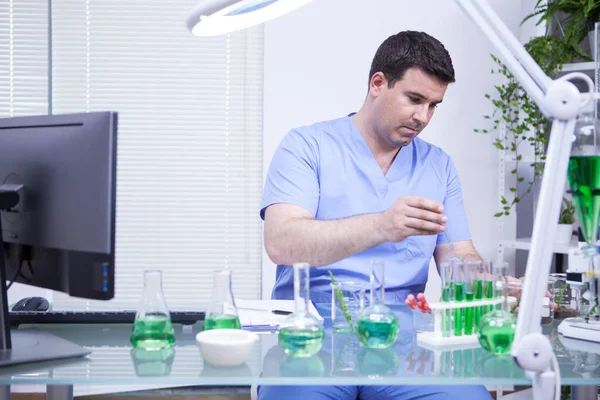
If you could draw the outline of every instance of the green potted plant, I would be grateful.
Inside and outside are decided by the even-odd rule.
[[[575,217],[576,211],[575,207],[572,201],[571,201],[565,197],[563,200],[556,233],[555,238],[555,243],[570,243],[573,233],[573,225],[576,221]]]
[[[477,129],[473,131],[486,134],[492,131],[499,131],[503,134],[493,142],[493,146],[511,155],[507,158],[513,162],[511,171],[515,184],[510,187],[507,195],[500,198],[500,210],[494,215],[498,217],[509,215],[511,210],[531,191],[535,182],[544,171],[545,151],[550,125],[537,106],[498,58],[491,55],[497,66],[491,73],[501,75],[505,78],[503,83],[495,86],[496,91],[495,95],[486,94],[485,97],[492,101],[495,110],[483,118],[494,122],[491,129]],[[525,48],[548,76],[555,77],[560,73],[564,64],[573,61],[581,52],[578,46],[574,46],[575,35],[576,22],[581,20],[581,15],[585,15],[586,21],[597,19],[600,8],[600,0],[558,0],[548,6],[539,0],[532,14],[525,18],[523,22],[534,16],[540,16],[541,19],[550,18],[559,12],[568,14],[571,3],[576,3],[569,24],[569,36],[552,36],[548,30],[547,35],[534,38],[525,44]],[[532,153],[534,157],[526,163],[533,171],[532,178],[526,181],[522,167],[525,160],[523,154]],[[580,3],[586,3],[586,11],[582,12],[578,7]],[[526,151],[528,145],[533,149]],[[560,11],[556,8],[560,4]]]
[[[474,129],[475,132],[486,134],[492,131],[499,131],[503,134],[494,141],[493,145],[499,150],[510,154],[508,158],[513,160],[511,172],[514,177],[515,184],[509,188],[509,195],[500,197],[501,210],[494,215],[498,217],[510,214],[511,209],[530,193],[536,180],[543,172],[545,157],[545,146],[548,139],[549,123],[537,106],[513,76],[497,57],[491,56],[497,66],[491,73],[500,75],[505,78],[503,83],[495,86],[496,91],[495,95],[486,94],[485,97],[491,101],[494,107],[493,113],[483,118],[493,122],[491,129]],[[562,39],[550,36],[541,36],[533,39],[525,45],[526,49],[548,75],[555,76],[561,71],[562,65],[572,59],[574,54]],[[533,169],[533,178],[526,181],[521,167],[525,161],[523,154],[527,153],[526,146],[532,146],[533,160],[528,161],[527,166]]]
[[[593,41],[590,37],[594,29],[595,23],[600,20],[600,0],[556,0],[552,1],[544,0],[538,0],[534,9],[534,12],[526,17],[523,22],[537,16],[539,17],[537,25],[544,23],[549,27],[553,27],[553,22],[557,22],[552,31],[548,32],[551,35],[559,35],[575,54],[576,53],[580,58],[591,61],[593,53],[591,49]]]

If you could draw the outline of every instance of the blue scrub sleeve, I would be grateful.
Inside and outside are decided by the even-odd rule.
[[[301,132],[296,129],[287,134],[276,151],[270,165],[266,178],[260,215],[264,221],[265,208],[273,204],[282,203],[292,204],[305,208],[314,216],[316,216],[319,201],[320,191],[318,176],[318,144],[314,137],[307,132]]]
[[[464,205],[460,180],[456,169],[451,159],[449,157],[446,169],[446,173],[447,181],[446,185],[447,189],[443,204],[444,206],[444,214],[448,217],[448,221],[446,225],[447,236],[444,232],[437,235],[437,244],[448,242],[448,237],[454,242],[470,240],[471,236],[469,231],[467,218]]]

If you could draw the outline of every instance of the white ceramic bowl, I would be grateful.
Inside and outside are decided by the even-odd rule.
[[[205,361],[214,366],[225,367],[230,367],[244,364],[249,358],[255,343],[258,341],[258,336],[251,332],[239,329],[212,329],[214,330],[202,331],[196,335],[196,342]]]

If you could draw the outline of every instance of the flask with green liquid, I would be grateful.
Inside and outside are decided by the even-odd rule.
[[[279,329],[278,336],[279,345],[283,348],[284,352],[290,356],[306,358],[313,356],[319,352],[323,344],[324,338],[324,330],[322,321],[309,313],[310,291],[310,265],[307,263],[297,263],[293,265],[294,283],[295,312],[284,320],[281,324]]]
[[[162,285],[162,271],[158,270],[149,270],[144,272],[144,287],[140,307],[137,311],[131,336],[130,341],[134,347],[150,351],[156,351],[171,347],[175,341],[174,331],[167,305],[163,294]]]
[[[397,318],[394,314],[384,303],[385,294],[384,271],[384,263],[374,259],[371,263],[372,269],[371,278],[370,303],[369,307],[365,308],[357,319],[356,330],[359,340],[363,346],[376,349],[383,349],[389,347],[395,343],[398,335],[398,322]]]
[[[204,321],[204,330],[217,329],[241,329],[241,326],[232,291],[231,271],[227,269],[215,271],[214,276],[214,283],[211,301],[208,311]]]
[[[487,351],[496,354],[509,354],[514,337],[516,328],[516,319],[509,309],[508,302],[508,273],[509,267],[508,263],[501,261],[496,261],[493,265],[493,275],[497,277],[496,284],[497,290],[501,292],[503,297],[503,302],[501,308],[493,310],[482,317],[477,332],[479,341],[482,347]]]

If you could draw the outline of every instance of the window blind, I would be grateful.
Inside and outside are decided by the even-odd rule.
[[[136,309],[143,291],[143,271],[149,269],[163,270],[163,289],[170,309],[196,309],[207,306],[212,292],[214,270],[228,268],[232,270],[234,295],[241,298],[258,298],[260,294],[262,247],[259,211],[262,186],[262,121],[263,27],[211,38],[195,38],[184,28],[187,15],[196,0],[53,0],[51,9],[52,23],[52,110],[54,114],[110,110],[119,112],[117,167],[116,252],[116,276],[115,299],[106,302],[75,299],[61,293],[54,293],[54,309]],[[34,1],[27,0],[35,10]]]
[[[0,117],[47,114],[48,108],[48,0],[0,0]]]

